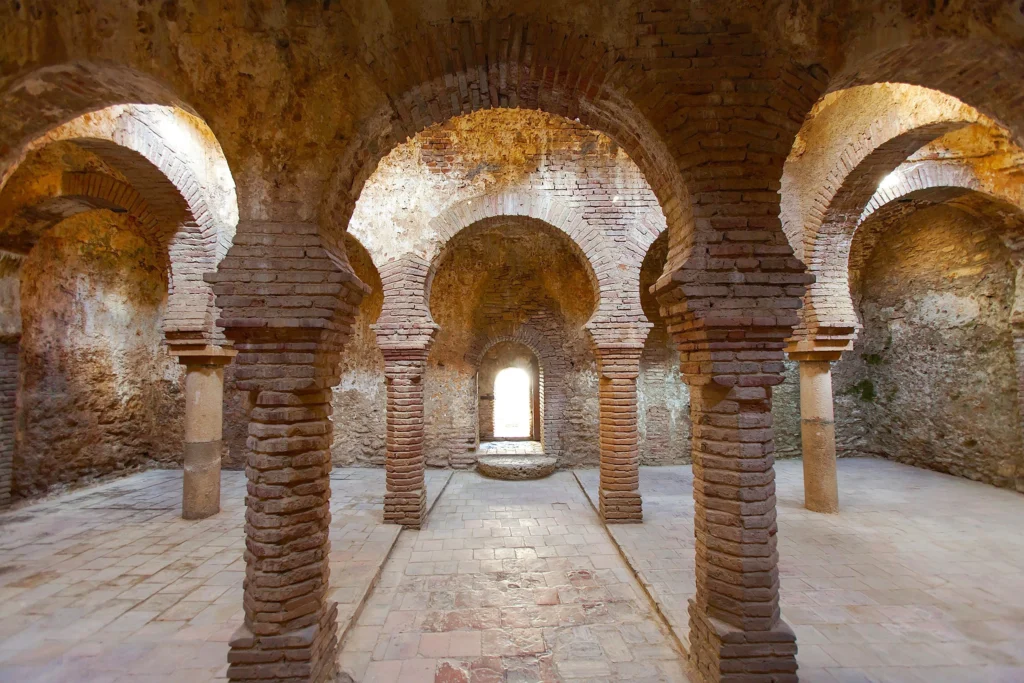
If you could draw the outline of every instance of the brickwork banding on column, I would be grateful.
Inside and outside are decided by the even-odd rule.
[[[637,402],[637,379],[642,348],[628,347],[597,347],[597,355],[600,377],[599,381],[600,479],[599,510],[606,523],[642,522],[642,505],[639,487],[639,458]]]
[[[296,223],[249,223],[215,274],[209,275],[223,313],[219,323],[238,348],[235,374],[237,387],[253,396],[248,436],[244,605],[245,620],[230,642],[228,676],[229,680],[330,681],[335,677],[337,637],[337,606],[328,599],[330,541],[331,387],[338,382],[339,355],[366,289],[345,262],[339,263],[322,248],[315,225]]]
[[[425,520],[426,498],[424,479],[424,393],[423,379],[426,366],[427,349],[402,349],[388,348],[383,350],[385,361],[385,373],[387,389],[387,455],[386,459],[387,487],[384,503],[384,521],[418,529]]]

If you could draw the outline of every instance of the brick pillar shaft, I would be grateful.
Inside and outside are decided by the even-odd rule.
[[[205,280],[212,283],[221,315],[218,322],[237,349],[234,387],[249,394],[252,402],[247,443],[247,487],[245,529],[244,622],[229,643],[227,678],[232,681],[277,681],[317,683],[333,680],[337,671],[337,605],[328,600],[330,542],[331,388],[339,382],[340,353],[350,335],[360,302],[370,289],[356,278],[343,255],[331,255],[321,245],[318,225],[305,223],[249,221],[240,224],[232,246],[216,273],[206,273]]]
[[[15,433],[16,399],[18,386],[19,346],[18,340],[0,341],[0,508],[10,506],[13,480],[13,461],[15,446]]]
[[[642,504],[639,489],[639,458],[637,404],[637,379],[642,348],[604,349],[598,348],[598,359],[600,374],[599,396],[600,438],[600,479],[599,506],[602,517],[607,523],[634,523],[642,521]]]
[[[250,419],[248,440],[246,518],[246,573],[244,599],[245,624],[230,642],[228,678],[234,681],[263,680],[320,682],[334,679],[337,641],[337,605],[328,601],[331,443],[331,386],[338,362],[337,351],[323,352],[315,342],[240,343],[236,375],[239,387],[258,386]],[[256,376],[262,379],[257,382],[246,381]]]
[[[411,349],[384,349],[387,393],[386,431],[386,471],[387,485],[384,517],[386,522],[398,524],[411,528],[420,528],[425,516],[426,498],[424,479],[424,417],[423,382],[427,353],[426,348]]]
[[[771,388],[767,386],[723,386],[710,382],[702,384],[692,383],[691,402],[695,514],[696,594],[689,604],[691,659],[701,680],[718,681],[730,673],[761,674],[756,680],[796,681],[795,634],[780,620],[776,512],[772,425],[770,407]]]

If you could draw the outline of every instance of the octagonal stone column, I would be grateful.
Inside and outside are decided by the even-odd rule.
[[[830,360],[817,358],[800,359],[800,400],[805,508],[812,511],[826,513],[835,513],[839,511],[834,412]]]
[[[608,523],[638,523],[642,521],[642,501],[639,489],[639,458],[637,402],[637,380],[642,347],[610,347],[596,346],[599,374],[599,413],[600,473],[599,507],[602,518]]]
[[[224,366],[230,363],[237,353],[234,349],[208,345],[174,346],[170,351],[186,369],[182,517],[189,520],[206,518],[220,512],[222,435],[223,425],[223,396]]]

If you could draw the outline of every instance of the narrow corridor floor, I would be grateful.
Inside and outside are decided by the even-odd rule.
[[[421,531],[403,532],[384,568],[381,579],[353,629],[346,636],[340,658],[342,677],[363,683],[398,682],[479,683],[557,681],[685,681],[683,656],[618,553],[571,473],[561,472],[540,481],[514,482],[487,480],[472,472],[456,472]]]

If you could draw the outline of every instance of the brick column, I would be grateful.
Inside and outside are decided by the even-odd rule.
[[[186,346],[174,345],[170,350],[186,368],[182,512],[183,519],[202,519],[220,512],[222,435],[223,431],[223,398],[224,368],[237,353],[234,349],[207,345]]]
[[[13,481],[13,461],[15,446],[16,399],[18,387],[19,353],[19,338],[2,338],[0,342],[0,509],[10,506]]]
[[[237,349],[235,385],[252,396],[247,445],[247,476],[244,623],[231,638],[227,674],[230,681],[324,682],[335,679],[337,649],[337,606],[328,600],[330,543],[331,387],[338,383],[340,354],[367,288],[356,278],[342,256],[331,256],[321,247],[316,224],[251,222],[240,225],[232,247],[216,273],[206,277],[213,284],[222,317],[218,322]]]
[[[245,578],[243,605],[246,621],[230,641],[228,679],[234,681],[262,680],[315,682],[333,680],[337,643],[337,603],[328,602],[331,444],[331,389],[335,379],[340,354],[327,343],[308,337],[238,343],[237,386],[255,393],[249,427],[247,469]]]
[[[780,615],[771,387],[783,382],[784,343],[796,321],[795,311],[807,277],[798,261],[785,257],[788,246],[743,246],[776,272],[743,274],[757,285],[723,286],[736,277],[731,270],[704,270],[699,264],[663,278],[657,287],[662,312],[681,353],[683,373],[691,391],[696,593],[690,603],[690,662],[693,678],[706,683],[733,680],[754,683],[797,683],[796,637]],[[727,244],[711,252],[737,249]]]
[[[406,349],[390,347],[383,349],[387,395],[386,471],[387,483],[384,517],[385,522],[399,524],[411,528],[419,529],[425,518],[426,498],[424,479],[425,460],[423,451],[424,433],[424,393],[423,382],[428,351],[425,347]]]
[[[600,439],[600,481],[599,508],[603,519],[608,523],[636,523],[642,521],[642,505],[639,487],[639,463],[637,397],[637,379],[642,348],[624,347],[599,347],[597,354],[600,377],[599,391]]]
[[[797,681],[795,635],[780,617],[775,488],[770,403],[771,388],[767,386],[730,386],[716,383],[712,377],[691,377],[691,415],[693,423],[693,459],[696,553],[696,594],[689,604],[691,663],[701,681],[728,680],[728,674],[747,674],[750,681]]]

